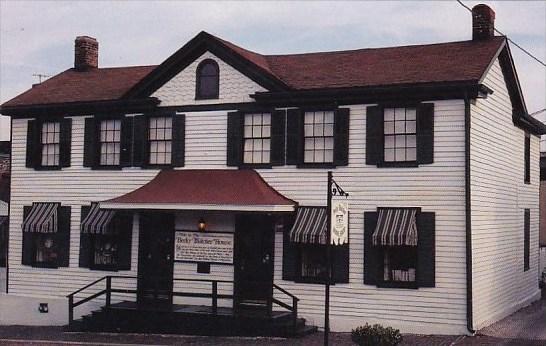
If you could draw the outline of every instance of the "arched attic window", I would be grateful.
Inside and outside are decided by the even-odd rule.
[[[198,66],[196,72],[196,99],[215,99],[219,98],[219,66],[215,61],[210,59],[206,59],[201,62]]]

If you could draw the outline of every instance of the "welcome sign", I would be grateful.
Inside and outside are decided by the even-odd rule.
[[[342,245],[348,242],[348,225],[349,207],[347,202],[343,201],[332,201],[331,216],[331,244],[336,245]]]
[[[224,264],[233,264],[234,242],[234,238],[233,233],[223,233],[180,231],[175,231],[175,239],[174,260],[186,262],[204,262]]]

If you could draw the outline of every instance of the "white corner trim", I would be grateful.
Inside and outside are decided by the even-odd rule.
[[[236,205],[198,204],[165,203],[126,203],[104,202],[99,203],[100,208],[107,209],[136,209],[140,210],[144,209],[165,210],[204,210],[227,211],[251,211],[274,212],[292,212],[296,208],[292,205]]]

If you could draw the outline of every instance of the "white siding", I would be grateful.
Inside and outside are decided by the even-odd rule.
[[[514,126],[512,122],[512,107],[499,63],[496,61],[483,82],[495,92],[486,99],[479,99],[471,108],[471,180],[473,278],[474,324],[478,329],[509,314],[522,305],[538,297],[537,275],[538,269],[538,227],[539,213],[538,204],[539,182],[539,139],[535,136],[531,136],[531,185],[524,184],[524,131]],[[524,273],[523,255],[524,233],[524,208],[529,208],[531,212],[531,224],[530,269]]]
[[[350,233],[350,283],[332,287],[331,306],[332,329],[346,331],[365,322],[377,322],[394,326],[405,332],[434,333],[465,333],[465,235],[464,182],[464,103],[460,100],[435,102],[435,163],[417,168],[380,168],[365,165],[366,105],[351,105],[349,166],[335,169],[334,176],[337,182],[351,194],[349,201],[351,208]],[[113,197],[135,189],[154,177],[157,171],[132,168],[115,171],[94,171],[82,167],[84,118],[73,117],[72,167],[59,171],[34,171],[24,167],[27,120],[13,120],[13,168],[12,221],[10,227],[10,293],[21,295],[41,295],[59,298],[108,273],[78,268],[80,205]],[[363,211],[373,211],[378,206],[421,206],[423,210],[436,213],[436,287],[415,290],[379,288],[363,284]],[[34,201],[59,201],[72,206],[72,223],[70,268],[42,269],[21,266],[21,239],[22,205],[29,205]],[[225,168],[227,123],[226,111],[186,113],[186,168]],[[258,170],[266,181],[280,192],[304,205],[325,205],[327,169],[298,169],[292,166]],[[324,286],[282,281],[282,240],[277,233],[275,252],[275,282],[301,298],[300,313],[318,325],[322,325]],[[176,263],[174,277],[199,277],[233,279],[233,266],[212,266],[212,274],[196,274],[195,264]],[[195,226],[197,215],[177,217],[177,229]],[[132,271],[120,274],[136,275],[138,233],[134,231]],[[231,223],[229,215],[218,222],[219,227],[229,228]],[[173,94],[166,96],[178,97],[177,89],[170,89]],[[196,291],[208,288],[193,286]]]
[[[253,102],[249,95],[259,91],[265,91],[265,89],[232,67],[209,52],[206,52],[156,91],[150,96],[159,98],[161,102],[160,106],[187,105],[223,103]],[[212,100],[195,100],[196,86],[196,71],[198,64],[205,59],[213,59],[218,63],[220,75],[219,98]]]

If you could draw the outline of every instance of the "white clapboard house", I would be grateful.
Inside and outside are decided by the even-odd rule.
[[[3,104],[0,113],[11,116],[12,166],[6,294],[0,295],[0,324],[72,325],[73,329],[168,331],[220,334],[233,333],[287,334],[311,330],[303,324],[323,327],[325,274],[327,270],[327,172],[332,171],[333,179],[349,196],[333,196],[333,202],[347,201],[348,213],[334,217],[348,217],[348,237],[332,247],[332,283],[330,295],[330,324],[333,331],[348,331],[367,322],[394,326],[404,332],[454,334],[471,333],[539,299],[538,276],[539,170],[539,135],[546,133],[546,127],[528,115],[507,39],[493,34],[494,12],[484,4],[473,8],[472,40],[435,44],[289,55],[260,55],[202,31],[158,66],[98,68],[98,42],[90,37],[75,38],[75,65]]]

